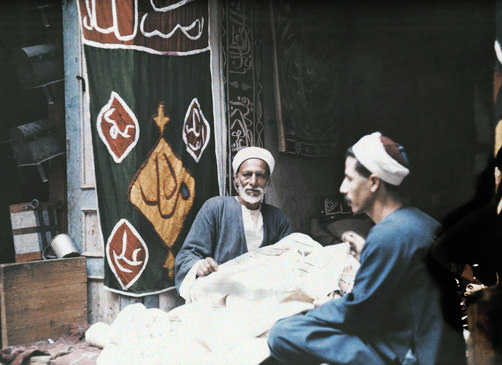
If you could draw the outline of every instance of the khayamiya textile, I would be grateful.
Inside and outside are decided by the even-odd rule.
[[[227,192],[235,195],[236,191],[233,186],[232,163],[233,158],[238,151],[244,147],[251,146],[264,147],[264,121],[262,101],[263,97],[263,89],[261,81],[261,40],[257,33],[257,22],[262,21],[256,11],[257,3],[253,1],[241,0],[223,0],[218,2],[219,14],[219,36],[221,55],[221,63],[224,88],[224,96],[226,108],[225,118],[228,122],[227,129],[228,133],[227,178]]]
[[[336,36],[329,30],[333,27],[327,20],[333,16],[320,17],[320,6],[314,6],[309,2],[285,0],[272,2],[272,21],[274,45],[274,57],[276,112],[279,142],[279,151],[289,154],[316,158],[321,157],[333,157],[340,153],[339,142],[347,127],[339,121],[344,112],[338,109],[339,95],[348,91],[338,89],[341,84],[338,80],[340,72],[338,68],[340,56],[337,52]],[[317,23],[313,27],[312,18]]]
[[[116,0],[112,1],[78,0],[87,71],[91,125],[92,130],[100,221],[105,244],[105,286],[111,290],[127,295],[138,296],[162,292],[173,284],[174,259],[197,211],[206,199],[218,194],[218,189],[210,63],[211,57],[208,29],[208,2],[203,0],[170,2],[139,0]]]

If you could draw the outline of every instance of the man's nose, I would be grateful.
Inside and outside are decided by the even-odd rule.
[[[256,174],[253,173],[250,178],[249,183],[250,185],[255,186],[257,183],[257,179]]]
[[[341,184],[339,188],[340,193],[344,194],[346,193],[345,180],[346,179],[344,179]]]

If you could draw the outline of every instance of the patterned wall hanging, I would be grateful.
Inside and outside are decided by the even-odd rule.
[[[106,245],[105,286],[110,290],[132,296],[142,296],[161,292],[172,286],[174,259],[198,210],[205,200],[218,194],[218,186],[215,150],[208,24],[208,0],[165,2],[145,0],[116,0],[112,2],[93,0],[79,0],[79,9],[89,85],[90,109],[100,221]]]
[[[337,152],[339,136],[343,135],[342,129],[342,123],[337,123],[335,109],[335,94],[333,90],[333,82],[336,78],[333,73],[333,64],[331,51],[329,35],[318,32],[319,27],[314,27],[310,24],[315,17],[307,13],[312,4],[287,1],[271,2],[271,19],[274,47],[274,80],[277,110],[276,111],[279,141],[279,152],[310,157],[330,157],[335,156]]]
[[[228,187],[232,187],[231,162],[236,152],[243,147],[250,146],[264,147],[264,128],[262,103],[261,65],[260,61],[261,43],[255,39],[254,2],[242,0],[233,1],[223,0],[220,7],[220,31],[223,79],[225,91],[228,127],[229,149],[227,164],[228,178]]]

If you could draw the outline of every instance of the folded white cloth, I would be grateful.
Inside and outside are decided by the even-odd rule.
[[[343,292],[341,279],[345,274],[345,279],[350,281],[358,267],[357,261],[350,255],[347,244],[324,247],[306,235],[297,233],[286,237],[274,245],[264,247],[240,256],[219,266],[218,271],[195,281],[190,296],[192,302],[176,308],[167,313],[157,309],[148,309],[139,303],[125,307],[110,326],[103,323],[94,324],[86,333],[86,341],[104,348],[97,361],[98,365],[108,364],[257,364],[270,356],[266,340],[266,334],[277,320],[314,308],[314,303],[329,300],[331,292]]]

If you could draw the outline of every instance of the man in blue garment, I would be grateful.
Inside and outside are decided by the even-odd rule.
[[[337,364],[436,364],[440,363],[465,364],[465,347],[460,325],[454,326],[446,321],[442,308],[444,294],[432,272],[434,267],[427,258],[429,247],[434,239],[438,224],[434,219],[414,207],[403,206],[398,187],[409,173],[407,159],[403,147],[377,132],[360,139],[348,152],[345,163],[345,176],[339,191],[344,194],[354,213],[366,213],[375,223],[363,246],[357,244],[353,249],[361,264],[356,276],[353,291],[342,298],[334,299],[306,313],[278,321],[271,330],[268,342],[273,357],[283,363],[294,364],[332,363]]]
[[[267,187],[270,183],[270,178],[276,162],[270,152],[265,149],[257,147],[247,147],[239,151],[235,156],[232,163],[235,184],[239,195],[234,197],[228,197],[220,196],[209,199],[202,207],[197,215],[181,249],[176,256],[175,267],[175,282],[179,295],[189,302],[191,288],[196,279],[210,274],[218,269],[218,265],[249,251],[267,245],[275,243],[290,233],[290,225],[285,215],[277,208],[262,202]]]

